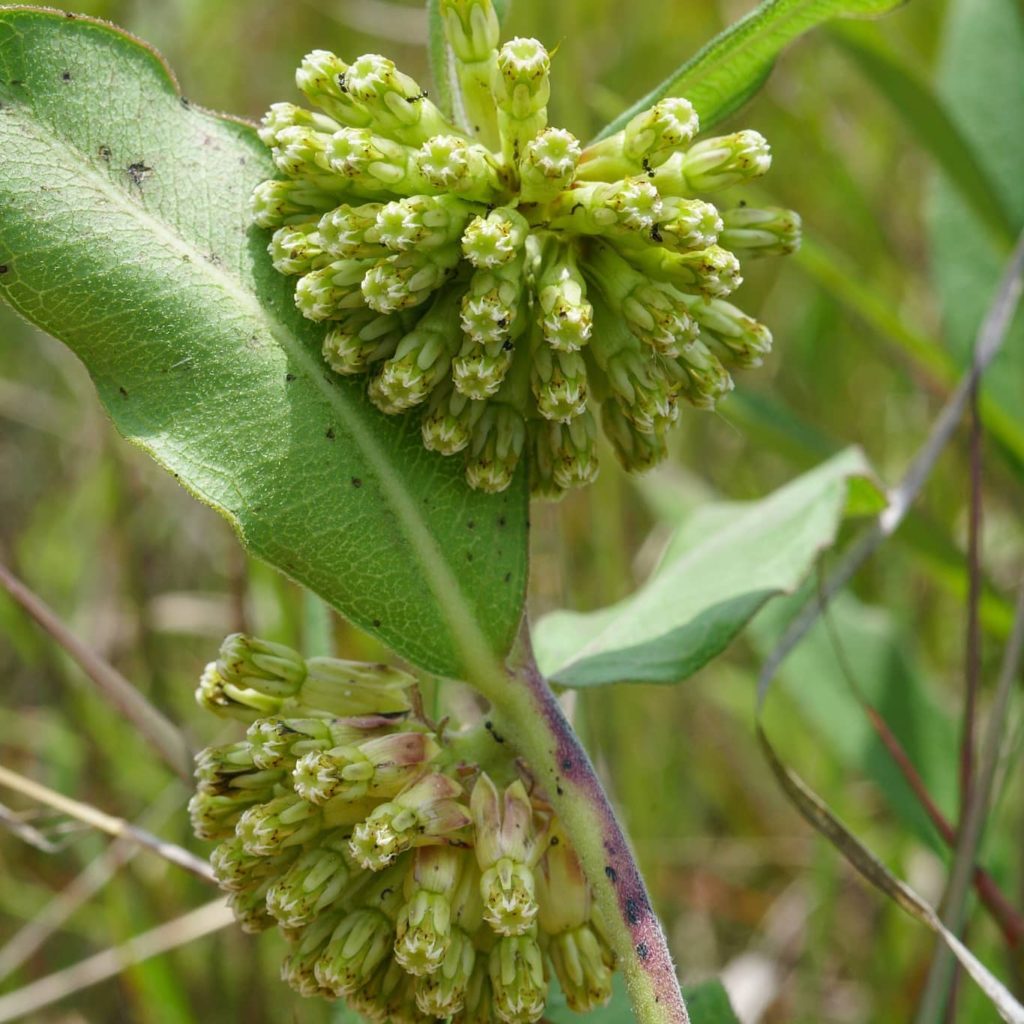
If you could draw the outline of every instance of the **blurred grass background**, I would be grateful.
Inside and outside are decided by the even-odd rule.
[[[929,274],[926,205],[935,171],[896,110],[825,30],[787,51],[764,91],[730,123],[760,130],[773,144],[775,163],[763,193],[802,212],[812,255],[751,265],[740,301],[773,328],[777,349],[765,369],[745,375],[719,414],[684,413],[670,466],[639,483],[625,479],[608,457],[595,487],[533,510],[532,608],[596,608],[627,594],[649,569],[672,519],[701,499],[761,497],[845,444],[862,444],[883,479],[893,483],[921,442],[945,392],[925,358],[909,355],[905,334],[938,351],[943,335],[941,302]],[[584,693],[575,703],[578,723],[635,841],[685,981],[724,974],[744,1022],[909,1021],[933,950],[929,934],[860,883],[827,844],[808,830],[775,787],[752,736],[753,680],[775,626],[763,620],[725,656],[679,688],[623,687]],[[196,746],[214,740],[220,727],[192,703],[195,679],[225,633],[243,627],[313,652],[326,641],[322,611],[269,569],[246,560],[226,525],[115,435],[82,368],[65,350],[0,307],[0,556],[76,630],[184,728]],[[945,454],[906,530],[863,570],[834,620],[857,681],[878,699],[948,815],[956,817],[955,762],[963,660],[967,452],[963,436]],[[424,19],[420,4],[364,0],[96,0],[54,6],[111,19],[163,52],[192,101],[256,119],[273,100],[294,99],[293,67],[310,48],[385,52],[425,82]],[[188,795],[68,661],[14,605],[0,594],[0,759],[4,764],[194,849],[183,808]],[[852,703],[831,640],[819,633],[787,671],[768,714],[779,747],[883,859],[931,900],[939,900],[947,857]],[[752,5],[751,0],[515,0],[506,33],[536,35],[554,49],[551,121],[586,138]],[[299,999],[276,980],[282,945],[272,934],[253,939],[231,929],[135,967],[31,1018],[66,1022],[329,1021],[329,1007]],[[202,884],[142,852],[0,985],[0,993],[25,984],[197,906],[212,895]],[[48,854],[0,833],[0,947],[108,849],[106,840],[45,816],[31,821],[60,845]],[[1010,624],[1005,592],[1019,575],[1024,548],[1020,463],[988,443],[985,498],[985,679],[991,680]],[[915,0],[872,30],[909,70],[931,79],[943,39],[946,3]],[[1024,893],[1024,788],[1010,776],[983,851],[987,865],[1017,907]],[[967,941],[1000,975],[1022,983],[989,921],[975,912]],[[347,657],[377,657],[375,642],[332,616],[329,641]],[[954,1020],[989,1022],[995,1015],[965,982]]]

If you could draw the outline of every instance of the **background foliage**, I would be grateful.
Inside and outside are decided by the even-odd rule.
[[[759,499],[848,445],[859,443],[882,480],[894,481],[918,446],[968,347],[1024,205],[1021,110],[1024,16],[1016,0],[916,0],[880,25],[856,32],[820,31],[785,54],[763,92],[728,124],[758,128],[773,142],[776,163],[765,194],[803,212],[809,243],[801,257],[751,267],[743,301],[773,328],[778,348],[766,370],[747,375],[718,415],[686,415],[670,466],[636,483],[621,477],[607,457],[599,483],[556,506],[533,507],[533,611],[598,609],[625,597],[649,574],[671,530],[684,522],[706,501]],[[722,973],[743,1021],[908,1021],[932,953],[930,936],[858,882],[827,845],[807,830],[769,778],[751,733],[753,679],[784,612],[772,605],[727,653],[679,687],[590,688],[575,697],[577,722],[623,814],[687,982]],[[83,370],[64,348],[0,309],[0,555],[82,635],[203,744],[218,734],[190,700],[195,677],[223,633],[244,625],[315,653],[335,646],[348,657],[376,657],[382,649],[265,568],[242,557],[228,527],[115,435]],[[956,817],[955,759],[963,660],[967,446],[959,442],[946,453],[908,525],[856,580],[855,590],[788,664],[767,718],[780,749],[895,870],[937,901],[947,855],[850,696],[843,664],[886,717],[948,816]],[[256,117],[274,99],[292,98],[291,70],[311,47],[386,51],[411,73],[426,79],[420,4],[311,0],[285,5],[260,0],[99,0],[56,6],[110,18],[156,45],[177,71],[185,94],[206,106]],[[2,763],[193,847],[182,810],[187,793],[14,606],[0,596],[1,748]],[[516,0],[508,27],[556,46],[551,120],[586,138],[752,5],[746,1],[673,4],[665,0],[563,2]],[[38,1020],[190,1022],[215,1005],[221,1020],[326,1022],[328,1008],[299,1000],[276,981],[279,943],[230,930],[149,962],[39,1015]],[[985,503],[985,678],[990,680],[1010,624],[1006,595],[1022,563],[1022,350],[1019,333],[990,377]],[[2,986],[12,989],[175,916],[209,897],[201,885],[141,853]],[[63,848],[47,857],[11,836],[0,837],[0,901],[0,942],[42,911],[107,844],[38,820]],[[983,850],[986,866],[1019,905],[1024,797],[1018,772],[1005,788]],[[915,84],[927,94],[936,79],[950,119],[975,146],[971,165],[914,111]],[[1013,976],[994,928],[976,913],[968,941],[1004,977]],[[958,1020],[990,1021],[993,1012],[965,985]]]

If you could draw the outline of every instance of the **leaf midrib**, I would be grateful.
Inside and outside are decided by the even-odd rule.
[[[72,157],[64,169],[88,181],[116,209],[154,234],[172,251],[188,257],[192,268],[199,268],[245,312],[268,325],[268,334],[314,383],[376,471],[382,491],[397,514],[397,521],[423,564],[429,586],[441,604],[450,610],[449,629],[467,664],[479,668],[492,661],[487,644],[459,584],[401,482],[400,476],[358,413],[348,407],[304,345],[295,338],[289,328],[263,305],[236,277],[208,259],[207,255],[129,196],[97,168],[72,140],[42,119],[33,108],[21,101],[9,102],[11,93],[0,90],[8,104],[2,117],[13,120],[38,141]],[[229,519],[243,535],[245,527],[231,511],[204,493],[202,497]],[[193,106],[192,111],[201,116],[214,117]],[[455,628],[454,619],[464,628]],[[214,116],[216,127],[223,127]]]

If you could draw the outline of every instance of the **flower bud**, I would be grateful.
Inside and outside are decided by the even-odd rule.
[[[250,934],[257,934],[272,927],[275,922],[266,909],[266,894],[272,882],[272,877],[264,877],[247,888],[230,891],[226,901],[243,931]]]
[[[643,176],[636,176],[612,183],[584,183],[559,194],[552,203],[550,227],[578,234],[601,236],[618,229],[636,233],[650,232],[662,214],[662,199],[657,188]]]
[[[620,463],[627,472],[641,473],[646,472],[662,461],[668,455],[663,432],[646,433],[639,430],[625,413],[623,404],[618,398],[610,397],[601,404],[601,417],[602,427]]]
[[[360,308],[362,304],[360,285],[372,264],[363,260],[338,260],[308,273],[299,280],[294,297],[295,305],[306,318],[316,321],[342,318],[351,310]]]
[[[341,125],[363,128],[372,122],[372,115],[364,106],[356,101],[347,90],[346,81],[348,65],[333,53],[316,49],[304,57],[296,73],[296,85],[308,99]]]
[[[247,852],[236,834],[232,833],[215,847],[210,856],[210,863],[220,888],[228,892],[249,890],[258,882],[268,878],[272,880],[277,877],[290,866],[298,852],[295,848],[283,850],[271,856],[258,856]]]
[[[368,391],[369,399],[382,411],[393,414],[410,408],[423,402],[448,374],[455,346],[459,344],[459,295],[450,289],[438,292],[432,306],[413,329],[401,339],[393,356],[384,363],[377,374],[371,379]]]
[[[477,269],[491,269],[506,265],[515,260],[529,233],[529,225],[523,216],[509,207],[498,207],[484,216],[477,216],[469,223],[462,238],[462,250],[467,261]]]
[[[331,262],[331,257],[325,252],[318,234],[316,221],[302,224],[294,224],[283,226],[276,231],[268,248],[275,269],[282,274],[291,275],[304,275]]]
[[[491,493],[499,493],[511,484],[523,450],[526,432],[522,416],[517,410],[502,402],[487,405],[474,427],[472,439],[466,451],[466,478],[472,487]]]
[[[470,442],[475,424],[484,410],[485,402],[473,401],[454,388],[450,382],[435,388],[421,424],[421,432],[424,446],[429,450],[438,452],[444,455],[452,455],[464,449]]]
[[[415,992],[416,1004],[421,1011],[431,1017],[442,1019],[458,1014],[465,1006],[467,993],[477,959],[477,955],[472,938],[458,926],[451,929],[444,957],[433,972],[418,977]]]
[[[308,127],[294,125],[275,130],[276,143],[272,150],[272,157],[279,171],[294,178],[303,178],[312,183],[318,183],[324,180],[330,170],[328,151],[333,135]]]
[[[454,135],[438,135],[426,141],[416,152],[414,160],[417,171],[431,189],[441,192],[450,192],[468,200],[489,202],[501,188],[501,184],[494,158],[486,148]]]
[[[572,184],[581,154],[580,144],[576,137],[564,129],[546,128],[526,144],[521,153],[519,162],[520,194],[523,201],[537,203],[548,202]]]
[[[531,364],[531,386],[539,411],[544,418],[561,422],[566,422],[582,414],[586,407],[588,399],[587,375],[584,361],[578,352],[559,352],[542,341],[534,349]]]
[[[683,253],[670,252],[652,246],[643,251],[630,253],[630,260],[641,271],[654,279],[672,284],[681,291],[701,294],[712,297],[722,297],[731,293],[742,283],[739,260],[730,252],[716,245],[706,249]]]
[[[699,130],[698,116],[691,103],[684,98],[666,98],[632,118],[623,130],[587,147],[582,158],[580,177],[589,180],[612,180],[642,171],[649,173],[670,158],[672,154],[690,143]]]
[[[321,719],[296,719],[262,718],[250,723],[246,735],[253,762],[262,769],[285,768],[290,769],[296,759],[306,752],[308,745],[313,744],[317,750],[323,744],[330,745],[331,736],[328,723]]]
[[[526,147],[547,125],[547,103],[550,93],[550,59],[547,51],[541,43],[531,38],[515,38],[505,43],[499,50],[492,80],[492,92],[498,111],[498,126],[503,155],[508,164],[517,166]]]
[[[368,202],[360,205],[341,204],[324,214],[318,224],[317,229],[321,246],[335,257],[342,259],[356,259],[379,258],[389,254],[387,247],[376,240],[368,240],[366,233],[376,226],[378,214],[384,204]]]
[[[272,786],[264,790],[244,788],[228,788],[222,792],[196,791],[189,800],[188,808],[192,830],[198,838],[210,841],[217,841],[231,836],[238,822],[247,810],[272,796]]]
[[[658,168],[653,179],[654,183],[664,195],[683,195],[716,191],[765,175],[771,166],[771,152],[767,141],[757,131],[745,130],[726,136],[704,139],[690,147],[685,153],[679,154]]]
[[[569,1008],[577,1013],[587,1013],[608,1003],[612,995],[612,970],[613,962],[610,951],[588,923],[574,929],[561,932],[550,939],[548,946],[548,954]]]
[[[784,255],[797,251],[801,240],[801,218],[795,211],[779,208],[756,208],[741,206],[722,213],[724,228],[721,237],[721,244],[727,248],[751,256]]]
[[[316,806],[290,793],[250,807],[244,812],[237,822],[236,832],[246,852],[254,855],[269,856],[283,849],[302,844],[318,834],[322,826],[320,811]]]
[[[219,715],[231,717],[250,722],[263,715],[275,713],[281,706],[281,700],[267,695],[256,690],[235,685],[224,678],[221,673],[217,662],[211,662],[205,668],[195,694],[196,701],[203,707]]]
[[[322,352],[327,363],[334,372],[345,375],[352,375],[364,373],[377,363],[394,355],[399,343],[413,325],[414,320],[400,314],[380,314],[373,310],[363,308],[350,311],[328,331],[324,338]]]
[[[390,202],[379,210],[372,235],[392,252],[401,252],[413,249],[439,247],[456,241],[476,207],[461,199],[451,196],[416,196]]]
[[[450,278],[460,255],[458,246],[453,243],[443,247],[403,252],[380,261],[366,273],[361,286],[363,298],[367,306],[381,313],[391,313],[416,306],[430,298],[431,294]]]
[[[408,973],[419,976],[432,973],[440,967],[445,958],[451,941],[452,925],[451,893],[455,889],[467,855],[450,847],[439,846],[420,848],[414,852],[412,872],[407,878],[407,900],[398,916],[394,956]]]
[[[467,63],[476,63],[486,61],[497,47],[499,40],[499,21],[491,0],[440,0],[440,11],[444,25],[446,37],[459,61]]]
[[[429,773],[410,785],[392,800],[377,806],[365,821],[355,827],[349,848],[356,861],[369,870],[378,871],[390,864],[404,851],[414,846],[439,844],[448,839],[461,837],[461,832],[470,821],[467,810],[455,800],[462,792],[462,787],[452,779],[437,773]]]
[[[462,301],[461,316],[461,325],[468,338],[481,344],[506,341],[512,333],[514,323],[519,313],[524,284],[524,260],[522,252],[512,262],[491,268],[475,271]],[[485,397],[468,391],[471,397]],[[457,374],[455,386],[459,386]]]
[[[250,207],[256,226],[263,228],[276,228],[293,218],[304,219],[321,214],[336,204],[337,199],[327,192],[316,188],[301,180],[268,180],[257,185],[250,198]]]
[[[771,350],[772,336],[768,328],[748,316],[739,308],[721,299],[691,301],[690,309],[701,326],[701,339],[725,364],[745,368],[760,365],[765,355]]]
[[[506,1024],[532,1024],[543,1015],[548,987],[541,952],[536,939],[531,935],[508,935],[500,938],[490,954],[488,968],[497,1016]]]
[[[450,125],[435,105],[428,99],[425,91],[410,77],[398,71],[391,59],[375,54],[367,54],[358,58],[349,66],[345,76],[345,86],[349,95],[362,104],[370,113],[375,128],[393,138],[407,144],[417,145],[431,136],[452,129]]]
[[[414,677],[396,668],[382,664],[372,664],[326,657],[307,658],[308,675],[300,696],[303,706],[337,716],[388,715],[408,711],[411,707],[409,692],[416,682]]]
[[[484,919],[501,935],[521,935],[530,928],[537,913],[532,867],[540,853],[530,800],[521,781],[514,781],[501,795],[487,774],[482,772],[474,787],[470,805],[476,837],[475,852],[482,874],[480,890],[484,905]]]
[[[312,803],[321,804],[338,797],[348,800],[358,800],[367,797],[389,797],[397,795],[440,751],[437,741],[424,732],[397,732],[362,742],[308,753],[298,760],[293,771],[293,784],[297,794]]]
[[[423,181],[416,168],[415,150],[364,128],[343,128],[325,140],[323,154],[315,157],[318,166],[325,166],[346,181],[348,187],[358,194],[376,198],[384,194],[412,195],[422,190]]]
[[[538,496],[557,498],[566,490],[591,483],[597,477],[599,466],[596,451],[596,423],[589,407],[579,416],[565,423],[546,421],[535,421],[531,423],[534,444],[531,487]]]
[[[224,640],[219,651],[218,670],[224,679],[236,686],[255,690],[268,696],[282,699],[294,696],[302,685],[307,673],[305,661],[297,652],[286,646],[236,632]]]
[[[723,227],[723,221],[715,206],[701,200],[669,196],[664,198],[661,217],[651,234],[653,240],[676,252],[683,252],[695,249],[704,249],[714,245],[718,240]]]
[[[329,997],[333,994],[330,989],[324,988],[316,978],[315,967],[334,931],[347,912],[340,909],[319,914],[312,922],[301,930],[291,951],[282,964],[281,977],[292,989],[307,998],[320,995]]]
[[[545,253],[541,272],[537,283],[538,317],[545,341],[551,348],[561,352],[573,352],[585,345],[591,336],[593,310],[586,298],[586,283],[579,270],[572,248],[553,244]]]
[[[311,923],[319,913],[338,899],[350,877],[350,869],[341,851],[343,840],[338,839],[336,850],[326,840],[302,854],[270,887],[266,896],[267,910],[283,927],[297,928]]]

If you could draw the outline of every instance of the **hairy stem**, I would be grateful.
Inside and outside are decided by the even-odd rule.
[[[548,794],[577,851],[596,898],[609,939],[625,977],[636,1019],[641,1024],[689,1024],[689,1018],[663,931],[651,907],[649,897],[626,838],[587,755],[535,663],[525,622],[506,677],[477,681],[477,687],[493,704],[492,732],[497,742],[509,741],[524,756]]]

